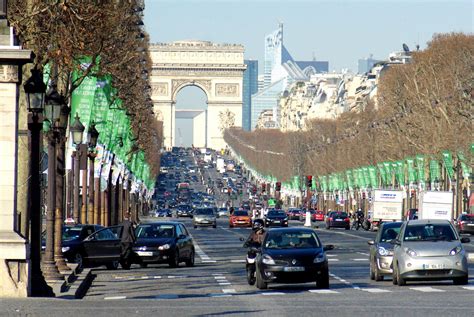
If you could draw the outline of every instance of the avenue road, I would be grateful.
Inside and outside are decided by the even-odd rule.
[[[474,312],[474,279],[470,278],[468,286],[454,286],[451,281],[410,283],[405,287],[394,286],[389,278],[381,283],[369,280],[368,248],[367,241],[374,237],[374,232],[315,229],[324,244],[334,244],[336,248],[328,253],[331,278],[329,290],[318,290],[313,283],[288,285],[270,284],[269,290],[261,291],[247,284],[245,276],[245,258],[246,252],[238,238],[248,236],[250,229],[243,228],[229,229],[227,218],[219,218],[217,229],[209,228],[193,229],[190,219],[182,219],[194,238],[197,254],[195,267],[170,268],[166,265],[151,265],[145,269],[135,266],[129,271],[123,270],[109,271],[100,268],[94,270],[95,278],[85,297],[80,300],[37,299],[14,300],[0,299],[0,315],[29,314],[43,316],[65,316],[69,315],[98,316],[152,315],[165,316],[334,316],[360,316],[364,315],[391,316],[472,316]],[[465,245],[468,251],[474,252],[474,244]],[[474,265],[470,264],[470,276],[474,277]],[[297,220],[290,225],[302,225]]]

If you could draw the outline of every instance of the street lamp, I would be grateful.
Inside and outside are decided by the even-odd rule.
[[[98,224],[97,218],[94,214],[95,203],[94,182],[95,182],[94,175],[94,162],[96,155],[94,151],[96,147],[98,138],[99,137],[99,133],[95,127],[95,123],[96,122],[92,121],[89,127],[87,136],[89,151],[88,155],[89,159],[89,186],[88,190],[89,196],[88,217],[87,217],[89,225],[94,223]]]
[[[30,132],[30,150],[31,156],[29,162],[29,173],[30,179],[28,197],[28,216],[30,220],[30,240],[31,278],[31,296],[54,296],[52,290],[45,282],[41,268],[41,233],[42,229],[41,212],[40,160],[40,140],[42,125],[42,117],[44,97],[46,86],[43,81],[42,75],[40,71],[36,69],[31,69],[31,77],[24,83],[24,91],[26,95],[27,104],[27,108],[30,113],[28,116],[28,128]]]
[[[85,129],[84,125],[80,122],[79,117],[77,112],[74,123],[70,125],[70,129],[72,140],[75,146],[76,150],[74,156],[74,196],[73,217],[76,224],[79,223],[79,190],[80,182],[79,178],[80,172],[79,160],[80,156],[80,145],[82,142],[83,137],[83,133]]]

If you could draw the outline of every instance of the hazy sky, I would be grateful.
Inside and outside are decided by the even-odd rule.
[[[284,22],[284,44],[296,60],[311,60],[314,53],[317,59],[329,61],[330,71],[348,67],[357,72],[357,60],[373,54],[375,58],[384,59],[394,50],[401,50],[403,42],[413,49],[418,42],[423,49],[434,34],[454,31],[473,32],[473,0],[467,0],[400,0],[368,0],[364,1],[346,0],[320,1],[316,0],[155,0],[145,0],[145,26],[151,37],[151,42],[169,42],[188,39],[206,40],[222,43],[231,43],[244,44],[246,51],[244,57],[257,60],[263,65],[264,47],[264,36],[277,28],[278,21]]]
[[[279,21],[284,23],[284,44],[295,60],[311,60],[314,54],[317,60],[328,60],[330,71],[339,71],[345,67],[357,72],[357,59],[368,57],[371,53],[375,59],[385,59],[391,51],[402,50],[402,44],[406,43],[411,49],[415,49],[417,43],[422,50],[435,33],[456,32],[472,33],[474,28],[473,19],[473,0],[368,0],[362,1],[348,0],[202,0],[145,0],[145,27],[151,38],[151,43],[192,39],[213,41],[219,43],[233,43],[245,45],[245,59],[258,59],[260,71],[263,72],[264,36],[276,29]],[[205,108],[206,98],[199,89],[194,87],[187,87],[178,94],[177,108]],[[183,144],[191,144],[190,120],[180,120],[176,127],[181,127]]]

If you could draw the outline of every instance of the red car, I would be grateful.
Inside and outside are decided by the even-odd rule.
[[[311,221],[324,221],[324,212],[319,210],[310,209],[311,217]],[[305,221],[306,217],[306,210],[302,210],[301,216],[300,217],[300,221]]]
[[[236,227],[234,226],[248,227],[252,227],[252,221],[250,216],[249,215],[248,211],[240,209],[241,210],[235,210],[232,214],[229,219],[229,228]]]

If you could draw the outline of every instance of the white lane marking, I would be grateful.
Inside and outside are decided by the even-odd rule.
[[[371,293],[388,293],[392,291],[390,291],[385,289],[373,288],[360,288],[360,290],[365,291]]]
[[[285,295],[285,293],[281,292],[264,292],[260,294],[266,296],[279,295]]]
[[[234,289],[222,289],[223,293],[236,293],[236,290]]]
[[[438,289],[431,287],[413,287],[409,289],[422,292],[445,292],[445,290]]]
[[[221,279],[225,280],[227,278],[224,276],[215,276],[213,277],[217,280],[223,280]]]
[[[338,262],[339,260],[340,259],[330,258],[329,257],[328,262]]]
[[[358,258],[354,259],[351,260],[355,261],[367,261],[370,259],[366,258]]]
[[[331,273],[329,273],[330,276],[345,284],[346,285],[351,285],[351,283],[342,278]],[[353,288],[358,289],[360,288],[357,286],[353,286]]]
[[[229,262],[236,263],[244,263],[247,261],[243,259],[241,260],[232,260]]]
[[[203,260],[200,262],[205,263],[215,263],[218,261],[214,260]]]
[[[474,286],[465,286],[461,288],[468,290],[473,290],[474,292]]]
[[[218,282],[218,284],[222,286],[225,285],[231,285],[231,283],[229,282]]]
[[[344,235],[352,237],[359,239],[368,241],[370,239],[368,238],[367,238],[355,235],[342,232],[334,231],[329,231],[332,233]],[[320,228],[315,228],[315,230],[323,232],[328,232],[327,230],[319,229]]]
[[[232,294],[211,294],[208,296],[213,297],[232,297]]]
[[[228,273],[225,272],[223,273],[214,273],[211,275],[216,276],[221,276]]]
[[[211,260],[211,258],[207,255],[205,254],[198,244],[194,240],[194,246],[196,254],[200,257],[202,262],[205,263],[213,263],[217,261]],[[213,262],[210,262],[211,261]]]
[[[327,257],[335,257],[339,255],[331,254],[326,254]]]
[[[160,279],[163,277],[159,276],[155,276],[152,278],[156,279]]]
[[[360,252],[355,252],[362,255],[369,256],[369,254],[368,253]]]
[[[104,297],[104,300],[115,300],[126,299],[126,296],[113,296],[109,297]]]
[[[337,291],[325,289],[318,289],[316,290],[310,290],[308,291],[312,293],[323,294],[339,294],[339,292]]]

